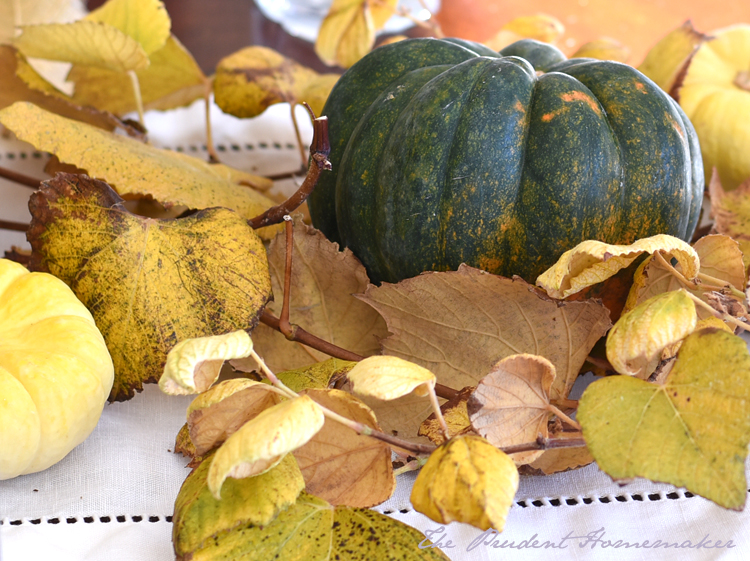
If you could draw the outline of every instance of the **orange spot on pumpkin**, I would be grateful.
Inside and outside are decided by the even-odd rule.
[[[644,94],[647,94],[648,92],[645,87],[645,85],[641,82],[635,82],[635,86],[637,90]]]
[[[555,117],[556,113],[552,112],[554,113],[550,113],[544,114],[541,118],[541,120],[544,122],[548,122],[552,120]]]
[[[563,93],[560,97],[563,101],[568,102],[580,101],[588,104],[595,113],[601,114],[601,110],[597,101],[589,96],[583,92],[579,91],[572,91],[574,92]]]
[[[517,100],[514,107],[516,111],[524,113],[526,112],[524,105],[519,101],[521,100]]]

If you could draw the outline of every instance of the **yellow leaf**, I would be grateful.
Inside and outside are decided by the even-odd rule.
[[[531,473],[535,475],[539,474],[548,475],[573,469],[587,465],[593,462],[594,460],[587,448],[584,446],[580,447],[570,447],[555,449],[545,450],[541,456],[523,469],[526,469],[537,470]]]
[[[208,475],[208,486],[215,499],[220,499],[222,486],[227,477],[238,478],[252,477],[263,473],[278,464],[284,456],[300,447],[310,440],[323,426],[325,418],[321,408],[308,396],[301,396],[280,403],[263,411],[230,436],[217,451],[212,460]]]
[[[577,414],[587,446],[601,469],[615,479],[642,477],[683,487],[726,508],[741,510],[746,500],[745,461],[750,440],[750,355],[743,339],[723,331],[709,328],[692,334],[684,341],[674,366],[662,386],[626,376],[612,376],[596,381],[586,389],[580,401]]]
[[[315,45],[315,52],[325,64],[332,65],[337,65],[347,68],[351,66],[371,50],[374,44],[376,31],[382,28],[395,11],[397,0],[334,0],[327,15],[321,25]]]
[[[247,379],[238,378],[223,381],[197,396],[187,409],[187,424],[190,440],[195,450],[194,455],[202,456],[222,443],[248,421],[255,417],[263,411],[281,402],[284,398],[268,384]]]
[[[42,183],[41,189],[32,195],[30,206],[32,217],[29,238],[33,249],[31,268],[50,272],[67,283],[91,312],[106,342],[115,366],[115,382],[110,399],[127,399],[147,381],[157,381],[163,370],[169,350],[180,340],[252,328],[271,294],[265,251],[261,241],[243,218],[234,212],[223,208],[207,209],[181,219],[159,220],[140,217],[129,213],[123,206],[123,200],[106,184],[85,176],[59,174],[53,179]]]
[[[714,228],[718,233],[726,235],[737,241],[742,252],[746,271],[750,265],[750,178],[734,190],[727,192],[723,189],[718,173],[714,170],[709,186],[712,213],[715,219]]]
[[[366,508],[382,503],[392,495],[396,484],[391,461],[391,448],[386,443],[368,436],[360,435],[335,420],[326,419],[323,428],[304,445],[293,452],[305,479],[307,491],[335,505]],[[326,390],[318,389],[303,392],[317,403],[345,417],[380,431],[372,410],[350,393],[334,389]]]
[[[193,57],[174,36],[170,36],[162,48],[150,55],[150,65],[136,72],[145,110],[166,110],[187,105],[196,99],[203,97],[207,87],[207,79]],[[126,74],[105,69],[73,65],[66,79],[75,84],[73,99],[77,104],[88,105],[120,115],[133,111],[137,108],[131,81]]]
[[[178,342],[168,353],[164,371],[159,381],[160,388],[166,393],[173,395],[186,395],[198,393],[205,391],[218,379],[221,368],[226,360],[237,358],[243,358],[249,356],[253,348],[252,340],[246,331],[239,330],[225,334],[187,339]]]
[[[299,392],[306,389],[325,389],[333,386],[335,382],[345,376],[354,366],[356,362],[333,358],[328,359],[328,360],[314,364],[304,368],[277,373],[277,377],[292,391]]]
[[[373,356],[360,361],[346,376],[352,384],[352,390],[358,394],[388,401],[407,395],[413,391],[417,395],[424,396],[429,394],[429,388],[434,388],[436,380],[435,375],[428,370],[416,364],[394,356]]]
[[[600,60],[609,60],[626,63],[630,55],[630,49],[617,40],[609,38],[601,38],[584,44],[569,58],[592,58]]]
[[[550,403],[549,393],[556,374],[554,365],[543,357],[527,354],[519,354],[501,359],[480,382],[468,402],[468,411],[473,429],[493,445],[500,448],[525,443],[535,442],[540,435],[546,438],[548,434],[548,422],[553,412]],[[542,450],[514,454],[510,456],[517,465],[530,463],[542,455]]]
[[[675,258],[681,266],[684,276],[694,279],[700,267],[700,261],[697,254],[690,245],[677,238],[667,235],[657,235],[639,240],[629,245],[612,245],[593,240],[589,240],[582,242],[570,250],[566,251],[554,265],[537,278],[536,284],[545,289],[549,295],[555,298],[565,298],[595,284],[602,282],[628,266],[644,253],[654,253],[658,251]]]
[[[653,372],[660,360],[662,352],[665,348],[683,339],[695,329],[697,318],[695,305],[684,290],[676,290],[657,295],[647,300],[629,312],[624,314],[608,334],[606,346],[608,359],[617,372],[642,378],[646,378]]]
[[[438,523],[463,522],[484,530],[492,528],[499,532],[503,530],[507,515],[518,487],[519,476],[515,465],[509,457],[484,439],[476,436],[459,436],[453,438],[432,453],[417,477],[411,493],[411,502],[415,509]]]
[[[23,32],[21,36],[15,39],[14,44],[25,56],[68,62],[85,66],[91,66],[121,72],[145,68],[150,63],[147,54],[138,42],[115,27],[97,22],[81,20],[67,24],[42,24],[22,27]]]
[[[138,42],[148,56],[162,48],[170,35],[171,22],[163,3],[159,0],[109,0],[103,5],[86,16],[85,20],[107,24],[118,29]]]
[[[256,477],[224,482],[224,498],[220,501],[213,497],[206,484],[211,460],[207,459],[188,475],[177,496],[172,524],[173,547],[178,558],[188,554],[198,548],[208,540],[231,530],[239,525],[252,524],[263,526],[270,524],[280,512],[292,505],[306,485],[295,459],[288,454],[276,467]]]
[[[71,22],[85,15],[85,10],[82,2],[67,0],[15,0],[11,1],[0,2],[0,44],[9,44],[16,35],[16,26],[35,24],[60,23]]]
[[[220,206],[235,210],[247,219],[255,217],[274,205],[272,201],[253,189],[236,184],[241,178],[264,188],[270,183],[267,179],[239,172],[221,164],[213,165],[181,153],[158,149],[144,143],[119,135],[114,135],[87,125],[52,114],[28,103],[17,103],[0,111],[0,122],[13,131],[17,137],[34,145],[37,149],[53,153],[63,162],[72,164],[109,183],[124,197],[135,198],[148,194],[168,208],[179,204],[194,210]],[[258,232],[267,236],[274,235],[279,228],[269,227]]]
[[[335,74],[322,75],[288,58],[269,48],[251,45],[222,59],[217,66],[213,89],[217,105],[224,111],[240,118],[250,118],[261,114],[271,105],[278,103],[296,104],[305,101],[311,106],[316,115],[320,115],[329,93],[339,76]]]
[[[698,32],[693,28],[692,23],[688,20],[681,26],[672,31],[659,41],[647,54],[643,62],[637,69],[651,79],[665,91],[671,93],[675,86],[679,87],[680,76],[700,46],[711,37]]]
[[[483,42],[491,49],[497,51],[521,39],[533,39],[547,43],[555,43],[565,31],[563,24],[556,18],[552,16],[544,14],[537,14],[532,16],[524,16],[518,17],[505,24],[497,34],[487,41]]]
[[[470,386],[462,389],[452,398],[443,403],[440,408],[450,435],[454,436],[464,434],[475,434],[471,426],[467,406],[468,401],[475,388]],[[418,435],[427,437],[434,443],[438,445],[445,443],[445,435],[435,413],[432,413],[420,426]]]
[[[193,561],[267,561],[273,558],[286,561],[311,561],[358,560],[377,561],[381,559],[417,561],[450,561],[438,548],[432,548],[421,532],[392,518],[371,510],[340,506],[335,507],[318,498],[303,492],[292,506],[281,512],[273,522],[266,526],[242,524],[228,531],[217,534],[214,539],[205,540],[200,547],[184,557]],[[424,543],[427,547],[419,548]]]

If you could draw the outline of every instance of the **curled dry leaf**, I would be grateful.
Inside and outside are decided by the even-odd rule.
[[[700,46],[711,37],[695,30],[689,19],[681,26],[671,32],[659,41],[648,53],[638,70],[651,79],[665,91],[676,95],[681,85],[688,65],[693,56]]]
[[[205,542],[188,557],[177,558],[186,561],[210,561],[223,560],[264,561],[275,559],[334,561],[338,559],[354,561],[370,561],[382,559],[385,551],[389,559],[416,561],[450,561],[438,547],[419,548],[418,544],[425,543],[425,537],[421,532],[394,519],[371,510],[340,506],[335,507],[318,498],[303,492],[294,504],[281,512],[274,521],[265,526],[242,524]]]
[[[537,278],[536,285],[543,287],[552,298],[564,298],[585,288],[604,281],[630,265],[642,254],[660,252],[670,257],[674,257],[680,263],[683,273],[689,278],[694,278],[698,272],[700,265],[699,257],[690,245],[672,236],[662,234],[641,239],[629,245],[612,245],[594,240],[589,240],[582,242],[572,249],[565,252],[555,264]]]
[[[711,211],[715,221],[714,228],[716,232],[729,236],[738,242],[743,255],[743,260],[746,271],[750,264],[750,178],[733,191],[725,192],[720,181],[718,173],[714,169],[709,186],[709,191],[711,202]]]
[[[280,403],[263,411],[227,438],[214,455],[207,477],[209,489],[216,499],[220,499],[222,486],[227,477],[236,478],[252,477],[263,473],[278,464],[284,456],[305,444],[322,428],[325,420],[322,409],[308,396],[300,396]]]
[[[170,36],[162,48],[150,55],[150,63],[148,67],[135,71],[137,77],[144,110],[165,110],[183,106],[203,97],[207,88],[207,79],[193,57],[174,36]],[[123,73],[98,68],[73,65],[66,79],[76,85],[72,98],[74,102],[83,105],[88,105],[120,115],[137,110],[137,105],[130,77]]]
[[[484,530],[492,528],[501,533],[518,487],[519,476],[515,465],[509,457],[480,436],[456,436],[433,452],[418,475],[411,492],[411,502],[415,509],[438,523],[463,522]]]
[[[284,56],[270,48],[251,45],[222,59],[217,66],[213,87],[216,103],[224,111],[240,118],[250,118],[261,114],[271,105],[278,103],[289,103],[293,105],[304,101],[310,105],[316,115],[321,115],[326,100],[334,84],[340,76],[336,74],[320,74]]]
[[[708,302],[708,287],[713,287],[712,290],[727,290],[728,294],[742,310],[736,317],[746,315],[746,300],[742,291],[746,285],[746,276],[742,253],[737,242],[728,236],[720,235],[708,235],[697,240],[693,246],[700,260],[700,269],[697,279],[688,278],[688,282],[694,282],[693,286],[678,278],[662,261],[649,256],[634,273],[634,281],[624,308],[625,313],[644,301],[658,294],[674,290],[683,289]],[[713,316],[701,307],[697,309],[698,317],[704,319]],[[679,263],[674,268],[681,273],[681,267]],[[734,287],[737,291],[732,297]]]
[[[335,505],[366,508],[382,503],[392,495],[396,484],[391,461],[391,449],[386,443],[368,436],[360,435],[337,421],[327,418],[323,427],[304,445],[293,452],[305,479],[307,491]],[[339,390],[319,390],[305,390],[305,394],[317,403],[345,417],[380,431],[372,410],[354,396]]]
[[[179,559],[188,558],[193,551],[200,549],[210,538],[216,538],[241,525],[253,524],[266,527],[284,510],[294,503],[305,485],[302,475],[293,456],[287,455],[280,463],[270,470],[255,477],[227,481],[224,485],[224,498],[220,501],[213,497],[208,487],[207,480],[211,459],[207,459],[197,466],[184,481],[175,501],[172,536],[174,551]]]
[[[518,17],[505,24],[495,36],[484,42],[491,50],[498,51],[511,44],[522,39],[534,39],[546,43],[554,43],[561,37],[565,30],[564,25],[555,17],[545,14],[538,14],[530,16],[524,16]]]
[[[337,65],[346,68],[351,66],[371,50],[374,44],[376,31],[380,30],[395,12],[398,0],[334,0],[327,14],[320,27],[315,45],[315,51],[322,61],[330,66]]]
[[[745,461],[750,440],[750,357],[746,344],[742,339],[722,330],[709,328],[692,334],[684,341],[674,366],[662,386],[627,376],[612,376],[596,381],[586,389],[580,401],[577,417],[582,426],[587,446],[600,468],[616,480],[642,477],[683,487],[726,508],[741,510],[746,500]]]
[[[436,375],[438,383],[455,388],[476,385],[500,359],[511,355],[525,353],[543,356],[553,363],[558,374],[550,391],[551,399],[566,398],[593,344],[611,328],[607,309],[596,301],[562,302],[553,300],[521,279],[509,279],[488,274],[463,265],[457,272],[430,272],[394,285],[386,283],[379,287],[370,287],[361,298],[382,314],[392,335],[382,341],[384,352],[416,363],[428,369]],[[426,399],[422,404],[412,398],[403,402],[390,402],[382,405],[365,400],[375,411],[385,431],[398,430],[401,438],[414,438],[422,421],[431,413]]]
[[[225,334],[186,339],[179,342],[169,351],[163,373],[159,381],[159,386],[165,393],[175,395],[188,395],[202,392],[210,388],[218,378],[224,362],[229,359],[242,358],[249,356],[253,348],[253,344],[247,332],[243,330],[239,330]]]
[[[83,176],[60,174],[53,179],[42,183],[41,189],[32,195],[30,202],[32,221],[28,235],[33,251],[30,266],[34,269],[50,272],[67,283],[92,314],[104,337],[115,365],[115,383],[109,399],[128,399],[148,381],[157,381],[162,373],[168,353],[178,340],[251,328],[271,296],[269,275],[262,242],[241,216],[230,210],[219,208],[205,210],[181,219],[160,221],[132,215],[123,206],[123,200],[105,183]]]
[[[70,120],[48,112],[29,103],[16,103],[0,111],[0,122],[14,132],[18,138],[34,145],[37,149],[55,154],[64,163],[72,164],[94,176],[110,183],[122,197],[137,198],[149,195],[168,208],[181,204],[193,210],[221,206],[235,210],[247,219],[257,216],[276,204],[253,189],[237,184],[241,180],[265,188],[270,184],[270,180],[235,170],[220,164],[210,164],[187,155],[157,148],[120,135],[115,135],[80,122]],[[263,236],[275,235],[279,227],[269,227],[259,231]]]
[[[352,295],[364,292],[368,284],[368,278],[364,268],[349,250],[339,251],[338,244],[330,242],[318,231],[296,220],[294,228],[294,246],[291,285],[290,322],[331,343],[363,356],[368,356],[380,352],[379,340],[387,336],[388,332],[384,321],[376,311],[358,300]],[[264,325],[259,325],[253,333],[253,339],[258,352],[275,372],[295,369],[325,360],[329,356],[298,343],[292,344],[280,333]],[[269,264],[276,301],[269,305],[268,310],[278,316],[281,310],[284,281],[286,246],[285,237],[282,232],[271,244],[268,251]]]
[[[414,392],[417,396],[424,396],[428,395],[430,387],[434,388],[436,378],[432,372],[416,364],[394,356],[372,356],[361,361],[346,375],[351,383],[353,391],[359,395],[373,397],[387,401],[399,398]]]
[[[245,379],[229,379],[218,384],[196,397],[187,409],[187,423],[190,439],[197,455],[202,456],[222,443],[248,421],[254,418],[265,410],[281,402],[284,398],[268,384]]]
[[[453,436],[467,434],[475,434],[472,428],[467,408],[467,403],[475,387],[470,386],[462,389],[452,398],[442,404],[440,408],[448,429],[449,434]],[[432,413],[420,426],[418,435],[427,437],[434,443],[438,445],[445,443],[445,436],[435,413]]]
[[[683,289],[660,294],[647,300],[629,312],[623,315],[608,334],[606,346],[607,358],[618,373],[629,375],[644,379],[651,375],[660,361],[663,350],[688,336],[696,327],[697,317],[695,304]]]
[[[477,433],[499,448],[536,441],[539,435],[546,438],[548,434],[548,422],[553,412],[550,403],[549,393],[556,375],[554,365],[543,357],[527,354],[520,354],[507,357],[498,362],[480,382],[468,402],[468,412],[472,427]],[[510,456],[517,465],[527,464],[537,459],[543,450],[516,453]]]
[[[538,458],[529,464],[521,468],[521,473],[531,475],[548,475],[582,467],[593,462],[594,458],[585,446],[580,447],[569,447],[545,450]]]

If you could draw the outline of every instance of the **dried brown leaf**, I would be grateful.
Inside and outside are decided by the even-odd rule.
[[[733,191],[725,192],[715,168],[709,186],[709,191],[715,231],[728,236],[737,241],[742,252],[744,265],[746,270],[750,264],[750,177]]]

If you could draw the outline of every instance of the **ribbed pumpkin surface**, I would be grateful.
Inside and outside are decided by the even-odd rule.
[[[694,130],[678,106],[651,81],[631,67],[618,63],[581,59],[566,61],[556,49],[533,42],[512,45],[502,52],[528,56],[539,68],[520,56],[500,56],[477,44],[455,40],[413,39],[378,48],[346,72],[332,91],[323,113],[329,118],[333,172],[324,174],[309,201],[313,223],[331,239],[350,247],[366,266],[372,280],[394,282],[430,270],[452,270],[464,263],[507,276],[519,274],[531,282],[566,250],[588,238],[613,243],[630,243],[642,237],[664,232],[688,240],[697,224],[703,190],[703,170]]]

